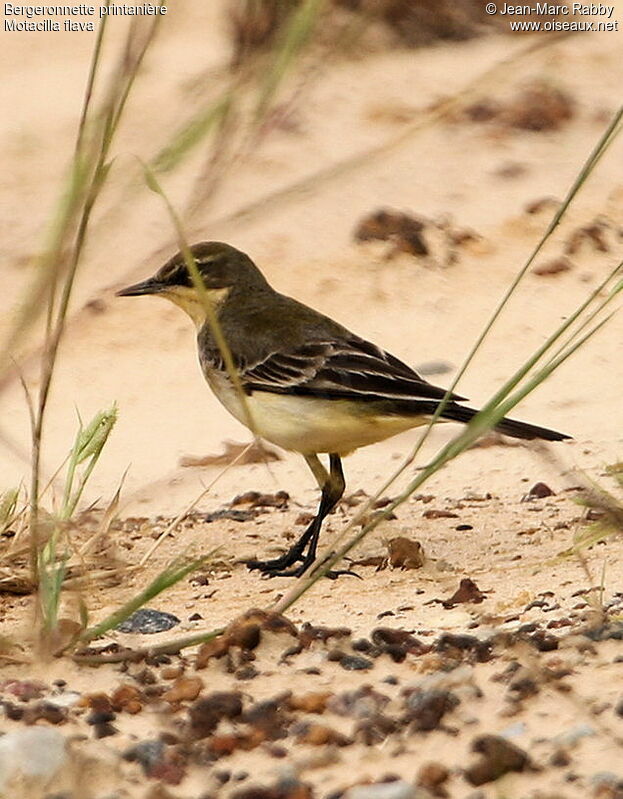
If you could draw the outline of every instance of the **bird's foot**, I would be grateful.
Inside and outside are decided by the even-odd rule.
[[[287,552],[281,557],[265,561],[252,559],[244,562],[249,570],[257,570],[270,576],[276,576],[285,569],[294,565],[297,561],[302,560],[302,555],[295,553]]]
[[[254,570],[258,570],[268,577],[300,577],[307,571],[312,564],[313,560],[304,559],[301,564],[293,568],[287,568],[293,564],[283,564],[284,558],[277,559],[270,561],[247,561],[246,564],[249,569]],[[329,570],[323,575],[329,579],[335,580],[342,576],[353,576],[362,579],[359,574],[348,569],[342,569],[338,570]]]

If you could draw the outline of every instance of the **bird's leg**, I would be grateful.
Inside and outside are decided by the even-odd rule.
[[[257,569],[271,576],[297,576],[303,573],[311,564],[315,560],[318,541],[323,520],[334,507],[342,496],[345,488],[345,484],[340,457],[336,454],[330,454],[330,474],[324,467],[316,455],[304,456],[310,468],[317,480],[322,492],[319,508],[316,516],[309,525],[303,534],[290,550],[279,558],[267,561],[248,561],[247,566],[251,569]],[[284,570],[301,560],[301,565],[289,571]]]
[[[329,455],[330,465],[330,472],[322,486],[322,495],[317,515],[310,525],[311,533],[309,546],[300,566],[297,567],[289,572],[283,573],[279,576],[300,576],[309,568],[316,558],[316,552],[322,524],[325,518],[337,504],[343,495],[345,488],[345,481],[340,456],[334,453]],[[329,573],[329,576],[338,576],[338,573]]]

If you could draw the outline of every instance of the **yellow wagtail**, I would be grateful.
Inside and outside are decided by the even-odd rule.
[[[276,445],[302,454],[321,488],[321,498],[317,515],[294,546],[280,558],[264,561],[248,561],[247,566],[272,576],[299,576],[314,562],[322,522],[343,495],[345,486],[341,457],[363,446],[377,442],[429,421],[446,393],[444,389],[432,385],[400,360],[351,332],[327,316],[275,291],[247,255],[224,243],[206,242],[194,245],[191,250],[232,357],[247,404],[247,410],[228,372],[207,317],[204,301],[195,288],[181,253],[174,255],[153,277],[119,291],[118,296],[160,295],[182,308],[193,320],[197,328],[199,359],[204,376],[219,400],[235,418],[249,427],[249,413],[255,433]],[[496,427],[499,432],[517,438],[556,441],[570,437],[564,434],[504,417]],[[478,411],[461,404],[465,398],[452,394],[440,415],[442,419],[467,423]],[[320,452],[329,454],[329,473],[318,458]]]

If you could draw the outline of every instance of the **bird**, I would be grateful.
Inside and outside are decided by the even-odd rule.
[[[316,515],[294,545],[280,557],[266,560],[246,560],[247,567],[268,576],[296,577],[305,573],[314,562],[323,521],[343,496],[346,484],[341,459],[353,451],[428,422],[446,398],[439,419],[468,423],[479,411],[463,404],[467,399],[432,384],[399,359],[320,312],[276,291],[248,255],[226,243],[210,241],[194,244],[189,249],[206,291],[197,290],[182,251],[175,254],[151,277],[116,292],[121,297],[151,295],[166,298],[187,313],[196,326],[199,361],[205,379],[220,402],[238,420],[262,438],[282,448],[303,455],[322,492]],[[501,433],[515,438],[560,441],[571,437],[563,433],[504,417],[494,428]],[[206,308],[206,293],[232,359],[223,352]],[[328,455],[328,470],[318,455]],[[335,577],[348,571],[329,573]]]

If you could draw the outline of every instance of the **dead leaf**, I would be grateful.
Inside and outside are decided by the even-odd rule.
[[[281,455],[273,449],[268,447],[260,441],[255,441],[251,445],[235,442],[225,441],[225,450],[222,454],[199,457],[193,456],[182,456],[178,464],[183,467],[190,467],[220,465],[228,465],[237,459],[237,465],[244,465],[256,463],[264,463],[281,460]]]

